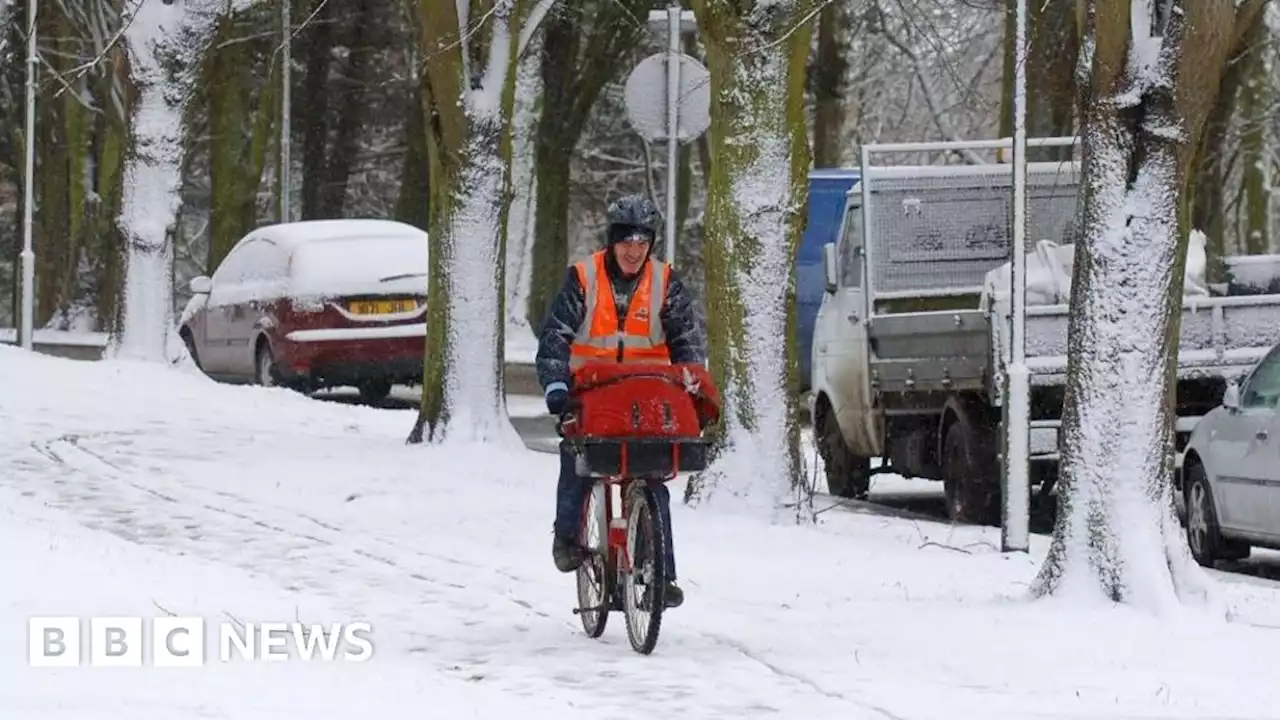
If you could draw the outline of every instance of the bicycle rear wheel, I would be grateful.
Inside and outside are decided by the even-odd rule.
[[[642,654],[650,654],[656,645],[660,630],[663,611],[665,607],[666,571],[664,556],[667,529],[663,523],[656,494],[644,481],[632,482],[627,495],[627,555],[630,559],[631,571],[622,575],[623,600],[629,639],[634,650]]]
[[[584,630],[589,637],[598,638],[606,628],[614,588],[615,566],[607,541],[608,523],[606,499],[607,485],[596,481],[584,501],[579,543],[588,554],[576,571],[577,579],[579,614]]]

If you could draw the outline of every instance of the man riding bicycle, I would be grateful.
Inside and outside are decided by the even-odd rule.
[[[606,247],[570,268],[541,330],[535,363],[549,413],[559,416],[567,409],[572,372],[588,361],[706,364],[705,345],[698,331],[688,291],[669,264],[650,257],[661,219],[654,204],[642,195],[629,195],[616,200],[607,210],[608,229]],[[560,572],[573,572],[583,562],[584,550],[575,542],[582,506],[594,480],[578,476],[570,444],[562,440],[552,555]],[[676,573],[671,533],[670,496],[665,483],[656,488],[661,505],[662,520],[668,530],[664,552],[667,571],[666,607],[678,607],[683,601],[683,593],[675,583]]]

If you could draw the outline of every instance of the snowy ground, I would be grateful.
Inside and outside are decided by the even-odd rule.
[[[217,385],[200,376],[129,363],[79,363],[0,347],[0,458],[0,575],[7,579],[0,594],[0,715],[18,718],[349,718],[365,710],[373,717],[542,717],[823,718],[1276,718],[1273,670],[1280,661],[1280,587],[1260,580],[1219,584],[1237,616],[1231,624],[1191,618],[1159,620],[1107,605],[1027,604],[1019,598],[1045,548],[1036,537],[1031,558],[997,554],[998,531],[832,510],[817,527],[770,527],[703,509],[674,508],[675,536],[686,605],[668,614],[656,654],[644,658],[630,651],[618,616],[602,640],[586,639],[572,614],[574,580],[553,570],[549,550],[556,458],[520,447],[428,448],[403,445],[411,414],[308,399],[283,390]],[[27,619],[34,615],[140,615],[148,620],[169,613],[246,621],[371,622],[375,656],[366,664],[209,662],[201,668],[28,668]]]

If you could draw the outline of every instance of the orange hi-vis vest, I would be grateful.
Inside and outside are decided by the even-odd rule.
[[[665,299],[669,274],[669,264],[651,258],[645,264],[629,304],[626,318],[619,318],[605,264],[607,250],[603,250],[574,265],[585,295],[586,312],[572,344],[570,366],[575,370],[592,361],[612,361],[620,363],[649,363],[670,364],[670,359],[660,314]]]

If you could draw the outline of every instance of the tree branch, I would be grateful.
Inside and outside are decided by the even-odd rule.
[[[517,52],[517,59],[522,57],[534,34],[543,20],[557,0],[538,0],[538,2],[523,25],[518,41]]]

